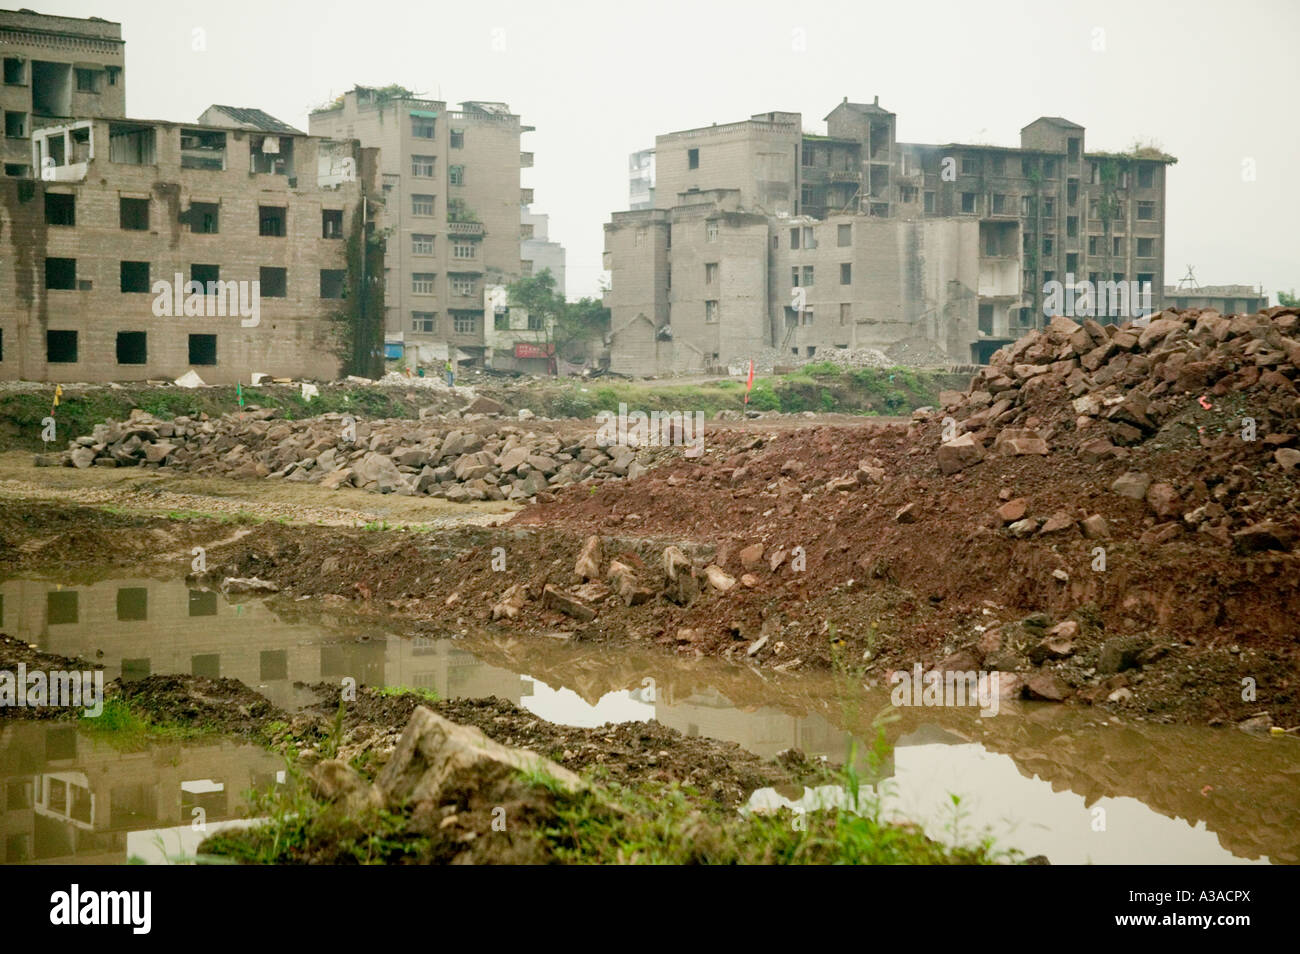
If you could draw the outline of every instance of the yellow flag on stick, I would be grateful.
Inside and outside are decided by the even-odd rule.
[[[59,407],[60,399],[63,393],[62,385],[56,385],[53,402],[52,409]]]

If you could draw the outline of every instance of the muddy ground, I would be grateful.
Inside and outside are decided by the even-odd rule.
[[[638,480],[569,488],[521,512],[504,503],[471,507],[362,493],[295,487],[292,505],[276,496],[291,489],[276,483],[57,469],[27,472],[50,480],[20,482],[22,461],[0,457],[0,572],[76,579],[125,571],[175,578],[191,572],[193,547],[206,547],[207,570],[193,581],[216,588],[226,576],[262,578],[278,586],[280,602],[309,597],[369,615],[398,615],[415,631],[651,646],[667,654],[723,657],[782,672],[841,667],[883,684],[892,670],[941,663],[950,668],[998,667],[1027,685],[1023,692],[1164,722],[1231,724],[1261,715],[1283,728],[1300,724],[1300,661],[1293,629],[1300,607],[1295,555],[1273,551],[1243,556],[1200,533],[1152,547],[1138,542],[1150,523],[1141,504],[1100,490],[1132,460],[1061,473],[1060,461],[1041,457],[992,458],[975,474],[941,477],[912,427],[875,422],[785,428],[758,421],[714,426],[703,459],[673,458]],[[540,598],[547,584],[572,589],[578,553],[591,534],[601,536],[606,558],[626,563],[655,598],[630,607],[613,594],[593,600],[594,620],[577,621]],[[1091,571],[1093,542],[1074,532],[1015,540],[991,517],[1010,490],[1046,515],[1068,506],[1103,514],[1110,526],[1106,573]],[[705,585],[698,600],[682,607],[659,595],[662,552],[669,543],[743,581],[724,594]],[[1044,662],[1031,658],[1045,631],[1061,621],[1078,624],[1071,657]],[[830,491],[824,486],[870,455],[892,476],[884,485]],[[529,597],[515,617],[493,620],[493,607],[514,583],[526,583]],[[1149,470],[1178,467],[1175,446],[1144,464]],[[746,567],[741,551],[757,542],[763,558]],[[793,569],[795,547],[803,547],[806,567]],[[1259,688],[1254,699],[1242,697],[1245,678]],[[912,523],[895,516],[911,503]]]

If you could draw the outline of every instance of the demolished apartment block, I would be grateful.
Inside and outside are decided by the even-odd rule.
[[[378,188],[378,157],[355,142],[169,122],[98,117],[44,126],[33,131],[31,161],[41,178],[0,180],[4,248],[0,270],[0,376],[59,383],[176,378],[193,368],[206,383],[233,384],[259,371],[277,377],[336,378],[353,343],[348,336],[364,324],[354,312],[361,302],[361,254],[350,263],[348,247],[363,228],[363,198]]]
[[[634,374],[714,370],[754,360],[804,359],[835,348],[906,346],[943,356],[945,363],[983,363],[994,350],[1044,323],[1045,286],[1052,282],[1149,282],[1157,308],[1163,284],[1165,170],[1174,159],[1150,148],[1124,154],[1084,152],[1084,128],[1061,118],[1042,117],[1022,129],[1019,149],[970,144],[924,145],[896,141],[896,115],[877,105],[844,101],[826,117],[827,135],[805,134],[799,113],[767,112],[744,121],[669,133],[655,139],[654,207],[615,213],[605,228],[605,267],[611,272],[611,370]],[[1129,315],[1096,318],[1120,322]]]

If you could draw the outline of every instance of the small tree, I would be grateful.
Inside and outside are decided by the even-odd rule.
[[[519,279],[506,287],[510,306],[524,308],[534,322],[540,323],[549,351],[570,355],[576,343],[602,337],[608,328],[611,313],[597,298],[584,298],[569,304],[555,289],[555,279],[549,269],[544,269],[536,275]]]
[[[1279,305],[1286,307],[1300,307],[1300,297],[1297,296],[1294,287],[1289,293],[1278,291],[1277,296]]]

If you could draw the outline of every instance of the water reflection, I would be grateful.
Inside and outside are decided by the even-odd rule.
[[[732,740],[763,757],[791,748],[841,762],[855,739],[860,754],[875,734],[875,718],[884,712],[893,752],[874,777],[890,795],[892,809],[924,823],[933,836],[943,837],[951,822],[950,792],[963,796],[962,831],[990,829],[1004,843],[1063,862],[1221,863],[1240,859],[1300,862],[1300,743],[1250,737],[1241,732],[1120,722],[1087,710],[1006,704],[996,718],[981,719],[970,709],[890,709],[887,693],[861,691],[822,674],[774,676],[747,667],[672,657],[657,649],[598,647],[485,635],[454,640],[403,635],[390,625],[331,622],[307,607],[228,602],[215,594],[151,580],[120,580],[80,588],[27,580],[0,583],[0,626],[48,651],[100,661],[111,678],[175,672],[239,678],[288,710],[313,699],[294,684],[355,678],[360,685],[430,688],[446,698],[497,695],[554,723],[581,726],[654,718],[686,735]],[[71,833],[98,809],[76,773],[94,777],[76,761],[56,768],[51,779],[15,802]],[[230,807],[233,781],[217,791],[196,783],[220,776],[196,769],[175,782],[179,808]],[[140,819],[142,830],[186,823],[177,816]],[[9,756],[0,753],[0,771],[10,773]],[[762,795],[798,799],[800,791]]]

